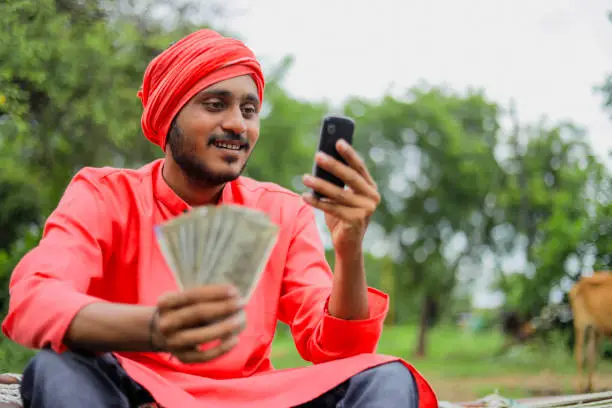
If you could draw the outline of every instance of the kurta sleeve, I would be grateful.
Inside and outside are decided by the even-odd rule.
[[[364,320],[344,320],[332,316],[326,311],[331,291],[333,275],[329,265],[326,260],[324,248],[319,234],[312,207],[303,205],[297,215],[292,240],[289,245],[279,306],[279,319],[290,326],[297,350],[304,359],[315,364],[337,359],[349,357],[358,354],[375,352],[383,327],[384,320],[388,311],[388,296],[375,288],[368,288],[369,318]]]
[[[72,320],[80,309],[93,302],[103,301],[86,294],[91,280],[102,276],[104,259],[110,253],[111,239],[111,220],[104,206],[100,182],[97,176],[87,169],[82,169],[70,182],[56,209],[49,216],[45,225],[41,241],[20,260],[13,272],[9,285],[9,309],[2,326],[3,333],[12,340],[28,348],[41,348],[48,345],[58,352],[63,352],[66,348],[62,341]]]

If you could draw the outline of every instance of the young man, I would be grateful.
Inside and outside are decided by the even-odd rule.
[[[319,201],[308,195],[301,197],[276,185],[240,176],[259,137],[259,111],[263,100],[264,78],[254,54],[240,42],[203,29],[180,40],[156,57],[147,68],[139,95],[143,103],[142,128],[146,137],[164,149],[165,157],[139,169],[85,168],[78,172],[46,224],[43,239],[16,267],[10,285],[10,309],[2,327],[6,336],[27,347],[42,349],[23,372],[22,391],[25,407],[138,407],[150,402],[165,407],[378,407],[435,407],[438,403],[429,385],[412,366],[398,358],[374,354],[388,307],[387,295],[366,285],[362,245],[368,222],[380,199],[376,185],[360,158],[349,145],[337,144],[349,166],[319,155],[316,162],[345,181],[350,190],[344,191],[322,180],[304,176],[305,185],[325,194],[331,201]],[[245,305],[231,287],[211,285],[180,292],[155,242],[154,226],[198,205],[238,204],[264,211],[280,228],[278,240],[251,300]],[[274,370],[270,361],[270,348],[278,318],[290,325],[299,353],[314,365],[292,370]],[[334,273],[329,269],[315,222],[313,207],[324,211],[337,258]]]

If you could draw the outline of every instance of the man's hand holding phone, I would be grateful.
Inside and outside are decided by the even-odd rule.
[[[326,223],[330,231],[336,253],[350,255],[357,253],[361,253],[363,238],[367,229],[371,216],[377,208],[381,199],[377,187],[364,162],[351,145],[354,126],[346,126],[353,123],[350,119],[338,117],[328,117],[324,120],[318,152],[315,156],[314,175],[304,175],[303,179],[304,185],[312,189],[313,192],[304,194],[304,200],[309,204],[325,213]],[[329,132],[329,124],[334,124],[333,132]]]

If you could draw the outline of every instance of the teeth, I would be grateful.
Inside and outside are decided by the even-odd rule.
[[[238,145],[222,143],[217,143],[216,146],[219,147],[231,150],[240,150],[242,146]]]

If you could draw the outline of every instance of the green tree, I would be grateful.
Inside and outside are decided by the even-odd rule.
[[[49,211],[58,200],[67,182],[80,167],[87,165],[135,165],[149,160],[159,154],[155,146],[141,136],[139,117],[141,110],[140,102],[136,95],[147,63],[180,34],[191,27],[187,25],[172,31],[164,31],[155,20],[148,24],[132,16],[114,15],[112,20],[99,2],[86,2],[42,0],[38,1],[25,0],[0,4],[0,23],[5,28],[0,49],[0,85],[5,101],[1,107],[0,114],[4,119],[0,127],[3,154],[13,156],[34,180],[45,180],[37,187],[45,197],[44,210]]]
[[[259,180],[272,181],[292,190],[302,191],[304,187],[301,181],[301,175],[310,172],[319,135],[319,129],[322,117],[329,108],[324,104],[315,104],[297,100],[289,96],[281,85],[284,78],[293,63],[292,58],[286,58],[266,75],[267,82],[262,115],[260,136],[244,174]]]
[[[587,142],[583,131],[570,123],[563,123],[553,126],[540,123],[534,126],[521,127],[516,122],[514,131],[505,143],[507,155],[502,162],[504,173],[500,187],[498,209],[503,215],[503,223],[497,224],[493,238],[493,250],[499,258],[510,256],[512,252],[517,250],[525,255],[527,265],[525,270],[515,271],[500,269],[498,285],[508,296],[507,305],[527,317],[539,313],[540,309],[548,303],[551,290],[559,286],[564,279],[577,280],[589,257],[594,256],[603,260],[607,255],[602,245],[610,240],[605,235],[605,222],[600,229],[602,211],[610,204],[609,187],[610,174]],[[509,277],[507,273],[518,273]]]
[[[88,1],[68,0],[20,0],[0,3],[0,24],[4,29],[0,45],[0,205],[3,209],[0,222],[3,233],[0,237],[0,298],[3,307],[7,296],[6,286],[14,266],[25,253],[38,242],[44,221],[57,203],[74,173],[84,166],[111,166],[136,167],[162,155],[161,150],[143,137],[140,127],[141,103],[136,95],[149,60],[178,38],[197,29],[211,26],[219,11],[218,2],[208,3],[206,10],[194,11],[195,1],[183,1],[181,7],[171,7],[158,0],[133,1],[129,0]],[[301,102],[290,98],[278,84],[287,68],[288,61],[268,74],[266,114],[262,122],[262,135],[259,146],[248,167],[248,175],[295,188],[295,176],[310,170],[315,147],[318,123],[325,107]],[[25,360],[24,354],[11,349],[0,362],[5,367],[21,367]],[[155,18],[161,9],[163,20]]]
[[[596,91],[603,97],[603,106],[610,114],[612,120],[612,72],[605,77],[601,85],[595,87]],[[608,19],[612,24],[612,11],[608,11]],[[612,152],[609,153],[612,154]]]
[[[401,320],[414,310],[414,299],[420,299],[420,328],[416,354],[421,356],[426,354],[426,334],[435,316],[451,295],[457,283],[459,269],[472,259],[477,259],[486,246],[489,226],[487,214],[491,211],[490,190],[499,171],[494,156],[498,126],[498,108],[480,93],[474,92],[461,96],[441,88],[415,88],[408,92],[405,99],[386,97],[378,105],[357,99],[348,102],[346,112],[357,118],[356,145],[366,159],[378,183],[383,199],[373,221],[382,225],[388,235],[389,251],[395,262],[395,289],[397,317]]]
[[[518,245],[523,247],[529,267],[524,273],[508,276],[501,274],[497,284],[506,294],[509,305],[527,316],[535,314],[548,302],[551,289],[559,288],[564,280],[576,281],[590,262],[594,270],[612,270],[612,175],[609,167],[596,154],[587,142],[583,131],[570,123],[564,123],[551,127],[541,123],[533,127],[522,129],[517,124],[509,143],[511,152],[505,163],[507,173],[504,182],[500,211],[504,211],[507,225],[501,228],[496,248],[498,254],[503,255]],[[595,89],[603,98],[603,108],[612,113],[612,75],[608,75]],[[608,18],[612,23],[612,13],[608,13]]]

